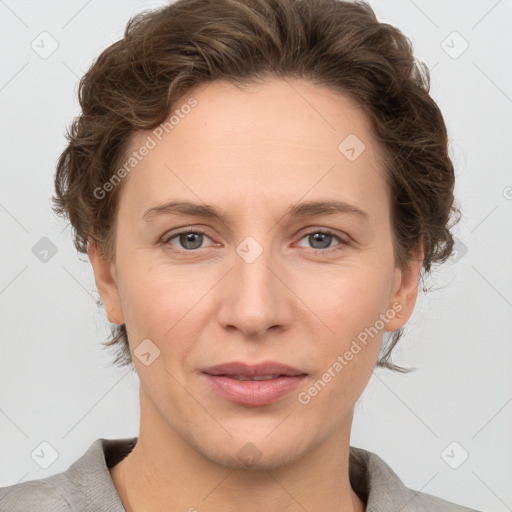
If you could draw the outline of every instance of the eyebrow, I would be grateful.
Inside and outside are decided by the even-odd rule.
[[[368,213],[354,205],[341,201],[331,200],[329,201],[311,201],[290,205],[285,212],[284,217],[289,217],[300,218],[312,216],[343,214],[349,214],[354,215],[364,220],[368,220],[369,216]],[[147,221],[156,216],[168,214],[194,216],[224,221],[226,216],[224,213],[207,204],[199,204],[188,201],[172,201],[150,208],[143,213],[143,219]]]

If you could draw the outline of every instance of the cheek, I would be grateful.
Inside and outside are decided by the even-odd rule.
[[[366,263],[345,268],[333,273],[329,279],[320,280],[317,284],[325,284],[322,288],[310,286],[307,291],[308,303],[312,311],[318,312],[325,335],[317,337],[317,342],[309,348],[310,356],[319,372],[316,376],[323,382],[333,382],[328,385],[330,390],[323,398],[329,400],[328,396],[331,392],[333,400],[351,400],[356,389],[362,391],[370,378],[380,351],[384,332],[380,315],[386,313],[389,303],[393,274],[393,263],[391,259],[385,263],[382,259],[379,265],[376,260],[373,265]]]
[[[296,281],[296,289],[309,308],[322,320],[329,332],[345,340],[356,335],[362,330],[373,325],[381,313],[384,313],[388,306],[394,273],[391,265],[382,263],[361,261],[342,268],[335,268],[321,276],[317,276],[313,279]],[[303,283],[302,287],[298,286],[299,281]]]
[[[305,390],[307,398],[320,416],[330,415],[333,422],[346,413],[349,407],[353,406],[363,391],[372,375],[380,350],[384,332],[377,323],[380,314],[385,313],[387,305],[390,276],[385,273],[357,270],[353,267],[351,272],[335,281],[329,280],[329,294],[320,294],[316,290],[317,304],[313,309],[320,312],[319,316],[329,328],[325,335],[316,337],[316,342],[307,347],[309,359],[317,371],[312,377],[309,387]]]
[[[147,263],[130,260],[120,275],[123,310],[132,348],[143,339],[148,338],[159,347],[163,356],[167,347],[172,343],[172,354],[180,354],[191,349],[201,332],[204,307],[204,303],[200,298],[206,298],[217,280],[210,274],[211,279],[193,265],[179,267],[168,264],[151,265]]]

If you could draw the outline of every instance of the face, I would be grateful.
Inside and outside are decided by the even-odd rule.
[[[242,90],[222,80],[193,90],[177,108],[182,114],[168,132],[139,132],[132,140],[131,151],[138,151],[151,137],[156,143],[125,178],[119,204],[116,229],[116,261],[106,262],[93,247],[90,252],[97,283],[110,322],[126,324],[134,363],[141,383],[141,408],[154,425],[174,433],[211,461],[239,468],[247,455],[256,467],[268,468],[297,460],[337,436],[349,434],[353,407],[368,382],[376,362],[384,332],[399,329],[411,315],[416,297],[420,261],[403,270],[395,267],[390,220],[390,195],[368,119],[352,100],[333,91],[301,81],[274,80]],[[188,202],[216,212],[220,217],[160,206],[170,202]],[[346,205],[330,210],[303,205],[337,201]],[[252,367],[263,362],[287,366],[260,366],[257,380]],[[230,362],[245,363],[247,367],[213,368]],[[190,100],[195,99],[194,107],[179,109]]]

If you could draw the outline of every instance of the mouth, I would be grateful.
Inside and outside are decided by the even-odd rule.
[[[255,407],[269,405],[282,399],[293,391],[308,376],[306,372],[290,366],[270,361],[266,361],[255,365],[251,365],[241,362],[232,362],[214,366],[202,370],[202,374],[210,387],[216,394],[232,402],[243,405]]]
[[[260,381],[276,379],[277,378],[284,375],[277,374],[275,375],[268,375],[256,376],[252,377],[241,375],[214,375],[217,376],[223,376],[225,377],[243,381]]]

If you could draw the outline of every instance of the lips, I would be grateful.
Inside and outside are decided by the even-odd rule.
[[[266,361],[255,365],[251,365],[241,362],[231,362],[210,367],[203,370],[204,373],[216,376],[220,375],[229,376],[239,376],[248,378],[272,376],[290,376],[305,375],[306,373],[300,370],[287,365],[270,361]]]
[[[208,384],[215,393],[232,402],[248,406],[260,406],[269,405],[283,398],[299,385],[307,375],[307,373],[287,365],[270,361],[266,361],[255,365],[251,365],[241,362],[232,362],[214,366],[204,369],[202,373]]]

